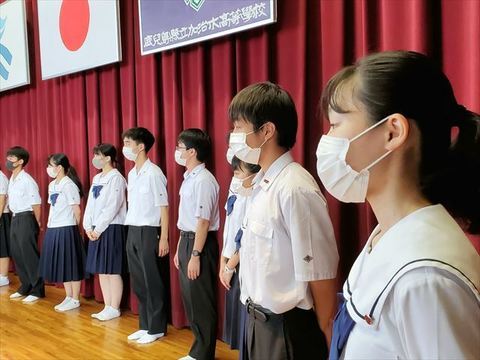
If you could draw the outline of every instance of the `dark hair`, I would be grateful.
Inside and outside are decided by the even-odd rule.
[[[244,120],[253,124],[254,131],[258,131],[266,122],[271,122],[275,125],[277,134],[277,144],[287,150],[292,148],[296,141],[296,136],[298,124],[297,114],[295,105],[289,93],[277,85],[270,82],[261,82],[246,87],[236,94],[229,106],[228,113],[230,121]]]
[[[29,153],[27,150],[22,147],[18,146],[14,146],[7,150],[7,157],[9,156],[13,156],[17,157],[18,160],[23,160],[22,168],[23,167],[24,167],[28,164],[29,160]]]
[[[133,140],[138,144],[144,144],[146,154],[151,149],[155,141],[155,139],[153,135],[148,129],[141,127],[134,127],[136,128],[131,128],[125,131],[122,135],[122,139],[128,138],[129,139]]]
[[[235,156],[233,156],[231,164],[231,167],[233,171],[238,170],[244,171],[245,170],[250,174],[255,174],[259,172],[261,168],[260,166],[256,164],[252,164],[245,162],[241,160]]]
[[[48,156],[48,164],[52,163],[56,165],[61,165],[64,169],[66,177],[67,176],[76,184],[79,190],[80,198],[84,196],[83,187],[75,169],[70,163],[68,157],[63,153],[56,153]]]
[[[461,221],[470,233],[480,233],[480,116],[466,109],[457,103],[451,84],[440,68],[433,61],[423,54],[409,51],[391,51],[372,54],[361,59],[355,64],[340,71],[329,81],[322,95],[320,106],[323,114],[328,117],[329,108],[340,114],[348,112],[342,103],[344,91],[350,91],[353,99],[364,106],[371,122],[377,122],[391,114],[400,113],[417,124],[421,134],[421,160],[419,169],[420,189],[430,202],[443,204],[454,217]],[[460,129],[457,138],[453,142],[451,136],[453,127]]]
[[[210,138],[207,133],[200,129],[196,128],[192,128],[182,131],[179,135],[177,141],[182,143],[186,145],[187,150],[192,148],[196,150],[197,154],[197,160],[201,162],[206,162],[210,158],[211,148],[211,142]]]
[[[106,157],[108,156],[112,159],[111,160],[112,165],[116,165],[117,161],[116,157],[117,153],[116,147],[111,144],[105,143],[101,143],[96,145],[93,149],[93,153],[97,155],[102,155]]]

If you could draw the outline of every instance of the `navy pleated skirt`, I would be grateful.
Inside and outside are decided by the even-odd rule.
[[[6,257],[10,257],[11,256],[10,247],[10,232],[11,214],[9,213],[3,213],[0,219],[0,258]]]
[[[87,254],[86,269],[87,273],[92,274],[121,274],[127,272],[125,245],[126,239],[125,226],[117,224],[111,224],[101,235],[99,239],[95,241],[89,241]]]
[[[226,291],[225,306],[224,328],[223,335],[223,340],[230,345],[231,349],[236,349],[240,350],[240,354],[239,359],[243,359],[246,353],[245,338],[245,325],[247,317],[246,307],[240,302],[240,289],[238,273],[239,273],[239,267],[237,266],[236,273],[233,274],[230,284],[231,286],[230,290]]]
[[[83,246],[83,241],[81,237],[77,226],[66,226],[55,228],[47,228],[43,242],[39,265],[40,276],[47,282],[63,282],[78,281],[84,279],[85,273],[84,269],[85,263],[85,254]]]

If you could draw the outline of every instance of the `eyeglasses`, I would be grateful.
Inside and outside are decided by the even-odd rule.
[[[179,151],[186,150],[188,149],[184,146],[183,147],[181,146],[176,146],[175,149]]]

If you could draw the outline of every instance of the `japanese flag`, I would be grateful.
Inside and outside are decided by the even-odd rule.
[[[118,0],[38,0],[38,8],[40,45],[42,78],[47,79],[100,66],[121,60],[119,17],[119,7]]]

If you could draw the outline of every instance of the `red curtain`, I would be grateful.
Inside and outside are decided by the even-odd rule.
[[[47,154],[64,151],[78,170],[84,185],[88,186],[95,172],[90,162],[92,146],[102,141],[121,146],[121,131],[133,126],[144,126],[153,132],[157,140],[150,154],[153,161],[159,164],[167,175],[171,218],[170,249],[176,249],[178,232],[175,226],[179,201],[178,192],[182,179],[182,169],[173,162],[177,134],[184,128],[199,127],[206,129],[213,139],[214,156],[209,165],[221,185],[220,207],[224,204],[231,174],[225,159],[229,126],[226,110],[231,99],[238,90],[251,83],[264,80],[276,82],[288,90],[295,100],[300,121],[297,143],[293,150],[294,158],[315,174],[315,151],[320,135],[328,126],[317,117],[317,106],[322,88],[328,79],[343,66],[372,51],[395,49],[408,49],[426,53],[439,60],[452,83],[459,102],[480,113],[480,0],[436,1],[417,0],[295,1],[278,0],[278,22],[273,25],[155,55],[141,56],[139,46],[138,5],[136,0],[121,1],[121,27],[123,59],[121,63],[45,81],[41,81],[37,7],[36,1],[27,1],[32,84],[2,93],[0,99],[0,150],[3,154],[12,145],[22,145],[31,151],[31,162],[26,169],[38,180],[43,200],[46,199],[48,179],[45,169]],[[353,261],[363,245],[375,221],[367,205],[344,205],[328,197],[341,255],[339,280],[343,281]],[[177,327],[186,325],[177,274],[170,256],[172,323]],[[84,288],[84,294],[101,298],[98,284],[92,285],[90,280]],[[223,289],[219,286],[219,314],[223,312]],[[45,225],[48,208],[44,205],[42,218]],[[472,237],[475,245],[480,249],[480,238]],[[131,168],[131,163],[125,163],[126,171]]]

